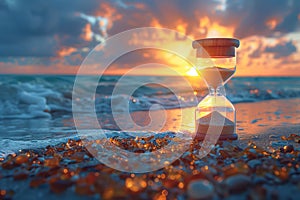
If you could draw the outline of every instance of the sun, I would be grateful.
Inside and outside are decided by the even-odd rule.
[[[188,76],[199,76],[199,74],[195,68],[191,67],[186,73],[185,71],[185,75]]]

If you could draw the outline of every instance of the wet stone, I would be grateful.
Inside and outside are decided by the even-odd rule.
[[[252,160],[251,160],[247,163],[249,167],[253,169],[256,168],[256,167],[261,165],[262,163],[260,160],[256,159]]]
[[[61,193],[65,191],[65,190],[71,186],[72,186],[73,182],[69,180],[55,180],[50,182],[50,187],[51,191],[53,191],[55,193]]]
[[[73,197],[94,195],[103,199],[148,199],[152,197],[156,199],[215,199],[219,198],[238,199],[242,196],[249,199],[265,199],[270,197],[270,193],[273,187],[286,185],[299,188],[300,180],[300,154],[298,146],[294,141],[300,139],[299,135],[291,135],[281,140],[280,135],[276,142],[280,145],[275,148],[268,146],[264,148],[258,147],[253,141],[246,146],[241,146],[228,142],[223,142],[215,146],[208,156],[199,159],[201,144],[191,144],[190,149],[168,167],[158,171],[145,174],[131,174],[120,172],[99,163],[96,159],[92,159],[80,140],[72,140],[57,146],[50,146],[45,149],[34,151],[22,151],[0,159],[1,168],[0,179],[10,178],[17,185],[22,185],[24,179],[28,179],[28,187],[35,188],[38,193],[46,188],[48,192],[49,188],[59,198],[61,193],[68,189],[68,193],[75,193]],[[141,150],[146,152],[155,150],[166,144],[172,137],[166,138],[153,136],[144,138],[115,138],[113,141],[122,148],[133,152]],[[8,188],[0,188],[6,199],[15,199],[11,195],[7,196]],[[251,178],[247,175],[251,174]]]
[[[75,190],[76,193],[80,195],[93,195],[94,193],[91,188],[90,185],[82,184],[77,184]]]
[[[36,188],[45,183],[46,183],[46,180],[47,179],[38,177],[36,178],[32,180],[31,179],[30,186],[30,187],[35,188]]]
[[[293,145],[287,145],[282,148],[280,148],[280,151],[284,153],[289,153],[293,151],[294,151],[294,149]]]
[[[299,184],[300,182],[300,174],[294,174],[290,176],[290,181],[294,184]]]
[[[3,163],[2,164],[2,168],[8,170],[13,169],[15,166],[13,161],[12,160],[8,160]]]
[[[28,156],[24,154],[22,154],[18,155],[15,159],[15,163],[19,165],[20,165],[27,162],[29,160]]]
[[[248,194],[248,199],[251,200],[260,200],[267,199],[267,189],[261,186],[257,186],[253,188],[252,188]]]
[[[288,144],[288,142],[286,141],[272,141],[270,144],[271,146],[275,148],[278,147],[282,147]]]
[[[253,179],[252,183],[256,184],[256,185],[260,184],[264,184],[266,181],[267,180],[263,177],[259,176],[255,176]]]
[[[187,189],[187,193],[189,198],[192,199],[197,199],[201,200],[210,199],[213,197],[214,193],[214,186],[209,182],[205,180],[197,180],[190,182]]]
[[[269,138],[272,139],[276,139],[280,137],[279,135],[270,135]]]
[[[14,180],[22,180],[27,179],[27,178],[29,174],[30,173],[26,170],[21,170],[23,171],[20,171],[14,174]]]
[[[54,157],[55,158],[46,159],[44,163],[45,166],[49,167],[53,168],[51,167],[55,167],[59,166],[59,159]]]
[[[238,193],[247,190],[248,186],[250,185],[251,181],[250,177],[246,176],[247,175],[237,174],[239,175],[235,175],[228,178],[224,181],[226,186],[227,186],[228,190],[232,193]]]

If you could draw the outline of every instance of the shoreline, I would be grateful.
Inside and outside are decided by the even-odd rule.
[[[260,145],[266,145],[269,140],[273,141],[278,134],[287,136],[287,135],[295,133],[300,133],[300,98],[295,98],[293,99],[269,100],[257,102],[243,103],[234,104],[237,115],[237,121],[236,132],[238,136],[238,142],[244,144],[249,140],[254,139]],[[43,148],[54,143],[67,142],[68,139],[80,139],[80,136],[76,132],[73,127],[72,118],[63,119],[67,125],[72,127],[69,131],[64,127],[59,128],[52,134],[59,134],[61,135],[66,134],[66,136],[56,138],[58,139],[49,138],[52,132],[49,132],[48,140],[38,139],[28,140],[17,140],[21,148],[18,149],[18,146],[13,145],[14,151],[8,150],[10,149],[3,150],[2,155],[19,151],[21,149],[27,149],[26,146],[38,148]],[[179,109],[172,109],[166,110],[168,118],[165,127],[163,131],[168,131],[173,128],[180,125],[179,119],[182,115],[187,114],[186,119],[187,123],[193,123],[192,117],[195,107],[190,107],[188,108],[183,108],[181,113]],[[131,114],[133,119],[137,119],[138,124],[148,123],[149,113],[145,111],[137,111],[132,113]],[[4,137],[6,138],[1,138],[1,146],[8,148],[7,143],[9,141],[14,141],[14,138]],[[30,125],[41,124],[40,121],[47,120],[49,119],[31,119],[23,121],[31,121]],[[115,127],[111,122],[113,121],[109,119],[108,130]],[[34,138],[36,134],[40,135],[40,133],[36,133],[26,133],[26,135],[32,134],[31,138]],[[103,115],[104,119],[111,118],[109,115]],[[18,119],[17,123],[23,120]],[[63,133],[59,133],[60,128]],[[139,119],[147,119],[143,121]]]

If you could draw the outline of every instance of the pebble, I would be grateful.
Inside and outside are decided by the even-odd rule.
[[[286,141],[273,141],[269,144],[273,147],[281,147],[286,145],[289,143]]]
[[[276,139],[280,137],[279,135],[270,135],[269,138],[272,139]]]
[[[257,159],[253,159],[255,160],[251,160],[248,162],[248,166],[253,169],[262,164],[263,163],[259,160]]]
[[[20,165],[27,162],[28,161],[28,157],[26,155],[22,154],[18,155],[15,159],[15,163],[19,165]]]
[[[243,191],[247,189],[247,188],[251,182],[251,181],[250,177],[247,176],[242,174],[238,174],[230,177],[225,180],[225,184],[230,192],[233,193],[238,193]]]
[[[193,199],[197,199],[201,200],[210,199],[213,197],[214,191],[214,186],[209,182],[205,180],[196,180],[191,182],[190,182],[188,186],[187,193],[189,197],[189,198]]]
[[[22,171],[16,173],[15,172],[13,177],[14,179],[15,180],[23,180],[28,178],[29,172],[26,170],[22,170]]]
[[[258,176],[256,176],[254,177],[252,182],[255,184],[262,184],[266,183],[266,179],[264,177]]]
[[[259,121],[261,119],[255,119],[250,122],[253,124]]]
[[[81,195],[95,195],[99,193],[105,199],[118,199],[128,194],[140,199],[147,199],[148,194],[155,195],[155,199],[206,199],[217,199],[221,198],[236,199],[272,199],[293,196],[299,197],[293,192],[287,191],[284,187],[290,187],[298,189],[300,182],[300,149],[294,141],[300,139],[300,135],[291,134],[290,136],[276,136],[278,139],[270,139],[277,148],[268,145],[264,148],[258,147],[252,141],[247,147],[240,147],[234,143],[228,142],[223,142],[215,147],[208,156],[202,159],[198,159],[200,145],[196,144],[169,167],[165,168],[163,174],[154,172],[146,175],[138,175],[122,173],[98,163],[97,159],[93,158],[82,145],[81,141],[71,140],[58,146],[49,146],[45,150],[22,152],[8,156],[0,159],[0,178],[7,177],[14,180],[18,187],[23,187],[23,181],[17,182],[24,179],[29,180],[30,187],[35,188],[39,191],[43,188],[50,189],[53,193],[74,192]],[[147,146],[156,143],[160,147],[168,141],[163,137],[151,137],[138,140],[130,136],[128,141],[121,138],[113,139],[120,144],[124,144],[123,148],[129,148],[129,145],[134,146],[130,150],[140,149],[151,150],[154,146]],[[0,198],[11,199],[6,190],[0,190]],[[15,191],[20,195],[19,189]],[[103,188],[109,192],[103,192]],[[281,185],[285,190],[280,189]],[[220,158],[219,154],[224,154]]]
[[[290,176],[290,181],[294,184],[298,184],[300,181],[300,174],[294,174]]]
[[[247,151],[253,154],[257,154],[257,151],[254,149],[250,149]]]
[[[281,151],[281,152],[285,153],[289,153],[293,151],[294,151],[294,149],[293,145],[287,145],[280,149]]]
[[[73,182],[69,180],[53,180],[55,181],[51,181],[50,184],[50,188],[52,192],[57,193],[61,193],[65,191],[65,190],[71,186],[72,186]]]
[[[256,136],[252,136],[252,140],[258,140],[259,138],[259,136],[255,135]]]
[[[258,126],[262,127],[267,126],[269,125],[265,124],[258,124]]]
[[[281,181],[279,178],[274,175],[270,173],[266,173],[265,175],[266,181],[267,179],[269,183],[274,184],[282,182]]]

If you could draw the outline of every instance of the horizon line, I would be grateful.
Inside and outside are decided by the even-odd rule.
[[[0,77],[2,75],[21,75],[28,76],[32,75],[55,76],[97,76],[97,74],[80,74],[62,73],[31,73],[33,74],[27,73],[0,73]],[[300,77],[300,75],[234,75],[233,78],[236,77],[273,77]],[[176,77],[176,75],[161,75],[157,74],[153,75],[149,74],[143,74],[139,75],[130,75],[133,76],[172,76]],[[109,76],[122,76],[122,74],[104,74],[102,75]],[[191,76],[183,75],[181,76],[192,77],[198,77],[196,76]]]

